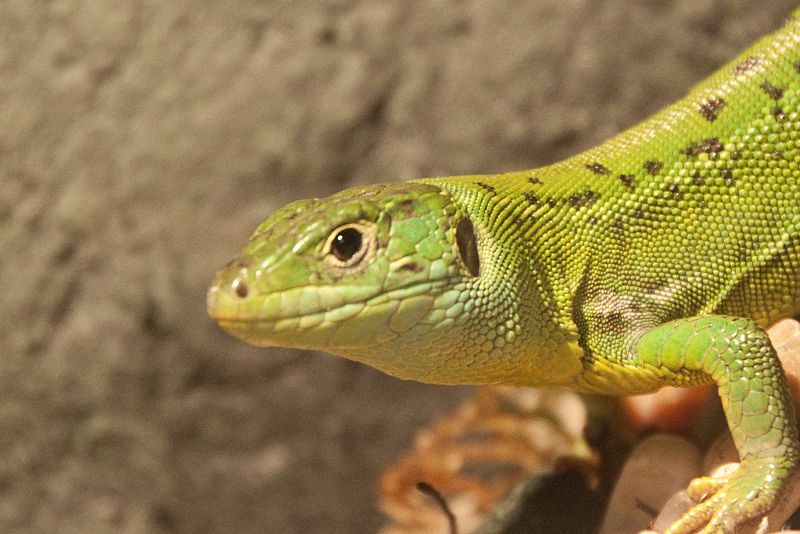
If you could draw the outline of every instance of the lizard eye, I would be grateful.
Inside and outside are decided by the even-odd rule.
[[[374,237],[374,232],[370,232],[368,228],[359,224],[347,224],[336,229],[330,234],[326,246],[328,260],[333,266],[342,267],[351,267],[356,265],[362,261],[373,247]]]

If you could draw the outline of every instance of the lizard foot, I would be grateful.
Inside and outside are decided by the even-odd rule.
[[[692,508],[666,530],[664,534],[688,534],[698,532],[702,534],[733,532],[736,526],[766,513],[774,506],[786,479],[792,470],[792,462],[777,458],[752,458],[742,462],[733,470],[727,469],[719,476],[697,478],[690,483],[687,492],[692,499],[700,502]]]
[[[704,476],[693,479],[690,483],[686,490],[689,497],[696,502],[701,502],[710,496],[718,492],[728,481],[728,477],[738,469],[739,463],[729,463],[721,467],[711,476]]]

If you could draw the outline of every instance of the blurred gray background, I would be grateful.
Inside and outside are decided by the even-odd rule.
[[[216,268],[233,257],[262,217],[299,196],[324,196],[351,185],[426,176],[515,170],[546,164],[598,143],[682,95],[693,84],[787,17],[794,1],[523,0],[330,0],[304,1],[0,0],[0,533],[369,533],[383,521],[374,507],[376,473],[409,445],[415,429],[453,406],[470,390],[410,384],[323,354],[252,348],[224,335],[205,314],[205,290]]]

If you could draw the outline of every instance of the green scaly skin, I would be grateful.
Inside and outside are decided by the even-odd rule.
[[[581,391],[617,395],[650,392],[666,385],[717,384],[742,464],[728,479],[700,484],[717,492],[670,527],[669,533],[726,531],[771,509],[798,462],[798,433],[782,368],[763,328],[800,308],[800,10],[779,31],[763,39],[691,91],[684,99],[594,149],[545,168],[507,174],[429,179],[351,189],[328,198],[298,201],[278,211],[261,224],[239,258],[221,270],[207,297],[210,314],[230,333],[256,345],[319,349],[368,364],[397,377],[435,383],[492,383],[537,386],[567,385]],[[350,243],[343,254],[336,235]]]

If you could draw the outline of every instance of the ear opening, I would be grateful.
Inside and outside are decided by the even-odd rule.
[[[480,275],[480,260],[477,247],[477,241],[476,236],[472,222],[468,217],[464,216],[458,222],[456,228],[456,242],[462,262],[471,276],[476,277]]]

